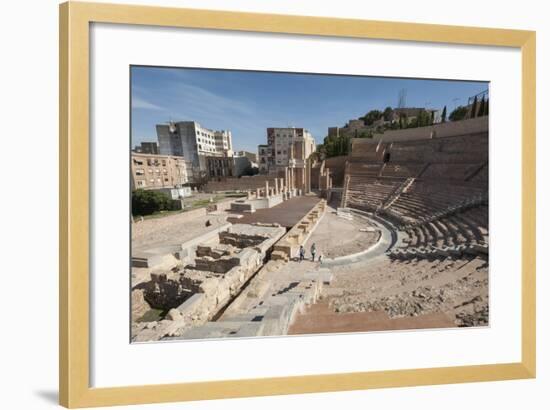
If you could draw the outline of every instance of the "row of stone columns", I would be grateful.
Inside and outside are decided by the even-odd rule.
[[[290,197],[291,192],[293,192],[297,189],[296,180],[298,177],[299,181],[300,191],[304,193],[311,193],[311,161],[308,158],[305,169],[297,170],[291,167],[285,167],[284,172],[284,177],[280,178],[278,177],[273,179],[273,187],[270,187],[269,180],[265,180],[265,188],[256,188],[256,198],[261,198],[263,192],[263,197],[266,198],[276,195],[282,194],[286,198]],[[328,170],[327,168],[321,175],[322,183],[324,189],[330,188],[330,181],[331,181]],[[253,193],[249,191],[248,199],[251,199]]]
[[[269,181],[265,181],[265,185],[263,189],[258,187],[256,190],[256,198],[258,199],[262,197],[266,198],[274,195],[278,195],[285,192],[285,182],[284,178],[274,178],[272,187],[269,185]],[[248,195],[248,199],[252,199],[252,195],[249,191]]]
[[[285,168],[284,177],[278,177],[273,179],[273,186],[270,187],[269,180],[266,180],[264,188],[256,188],[256,198],[267,198],[276,195],[283,194],[284,197],[290,197],[291,192],[293,192],[297,189],[295,180],[298,176],[301,180],[301,190],[306,193],[311,191],[311,170],[309,164],[303,172],[297,173],[295,169],[290,167]],[[249,199],[253,195],[249,192]]]

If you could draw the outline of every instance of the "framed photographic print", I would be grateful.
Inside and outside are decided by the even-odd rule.
[[[528,378],[535,377],[535,33],[528,31],[70,2],[60,6],[60,326],[60,403],[68,408]]]

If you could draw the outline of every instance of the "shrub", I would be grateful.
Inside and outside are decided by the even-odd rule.
[[[139,189],[132,192],[132,215],[148,215],[165,210],[170,210],[173,208],[172,201],[168,195],[161,192]]]

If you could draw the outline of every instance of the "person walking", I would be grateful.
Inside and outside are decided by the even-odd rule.
[[[320,253],[318,258],[319,264],[323,265],[322,264],[323,262],[323,255],[324,254]]]
[[[312,262],[315,262],[316,250],[316,246],[314,242],[311,247],[311,248]]]
[[[302,261],[304,260],[305,256],[305,250],[303,246],[304,245],[300,245],[299,254],[299,260]]]

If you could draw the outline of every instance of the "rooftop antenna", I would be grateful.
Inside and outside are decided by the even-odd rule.
[[[407,89],[404,88],[400,90],[398,96],[398,103],[397,108],[405,108],[406,106]]]
[[[172,120],[170,116],[169,118],[169,122],[168,120],[169,126],[169,130],[172,134],[173,133],[176,131],[176,127],[174,122]]]

